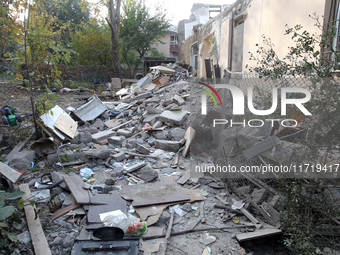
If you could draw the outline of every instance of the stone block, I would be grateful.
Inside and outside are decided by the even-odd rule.
[[[106,131],[102,131],[92,135],[92,141],[96,143],[97,143],[104,140],[109,138],[115,135],[116,133],[115,131],[109,130],[104,130]]]
[[[177,152],[180,148],[180,143],[176,141],[163,140],[159,140],[157,138],[154,142],[157,149],[160,149],[173,152]]]
[[[151,152],[149,149],[142,145],[138,143],[136,143],[136,147],[137,151],[144,155],[149,155]]]
[[[133,135],[133,131],[132,130],[124,129],[121,129],[117,130],[117,136],[123,136],[127,138],[132,136]]]
[[[159,121],[165,122],[169,122],[177,125],[181,125],[182,123],[185,119],[189,113],[190,112],[184,111],[167,111],[169,110],[165,111],[159,116]]]
[[[115,154],[112,156],[115,161],[118,162],[119,162],[123,161],[126,157],[124,152],[120,152],[116,154]]]
[[[113,136],[109,138],[108,137],[108,142],[112,144],[119,145],[121,145],[126,138],[123,136]]]

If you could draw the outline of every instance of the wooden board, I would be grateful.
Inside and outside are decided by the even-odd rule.
[[[186,171],[183,175],[177,182],[177,183],[182,185],[188,181],[190,177],[190,169]]]
[[[136,211],[142,221],[146,221],[148,226],[155,224],[158,221],[162,214],[165,209],[169,206],[179,204],[177,203],[171,203],[167,204],[150,206],[135,208]],[[187,202],[191,203],[197,201],[201,201],[205,200],[200,190],[182,188],[182,189],[190,199],[190,201],[181,202],[181,203],[185,203]]]
[[[87,218],[88,223],[93,224],[97,224],[95,223],[101,224],[101,220],[100,219],[99,214],[116,210],[120,210],[124,213],[126,213],[127,212],[126,201],[123,199],[117,194],[108,195],[106,194],[100,194],[93,196],[91,199],[91,204],[88,211]]]
[[[24,206],[27,223],[31,237],[33,247],[36,255],[50,255],[51,253],[45,236],[43,231],[39,217],[40,216],[36,216],[36,214],[34,210],[34,206],[33,206],[28,203],[28,204]],[[26,194],[22,197],[24,201],[29,199],[32,197],[28,184],[21,184],[19,187],[20,191],[26,192],[24,193]]]
[[[158,70],[162,73],[171,74],[176,74],[176,71],[170,68],[169,68],[162,66],[153,66],[155,67],[150,67],[150,70]]]
[[[180,186],[175,183],[168,183],[156,182],[158,183],[139,184],[131,186],[126,185],[121,188],[120,194],[124,199],[129,200],[133,200],[132,205],[136,207],[143,206],[162,204],[175,202],[188,201],[189,197],[185,193],[180,187]]]
[[[2,174],[13,183],[17,183],[15,182],[20,178],[21,174],[13,169],[7,165],[1,162],[0,163],[0,173]]]
[[[66,114],[61,113],[54,126],[56,128],[60,131],[67,135],[69,137],[73,139],[75,134],[77,130],[78,124],[70,118],[65,115]]]
[[[188,128],[185,133],[184,137],[186,141],[184,150],[183,150],[182,155],[183,157],[187,157],[186,156],[190,147],[191,143],[195,136],[195,132],[196,132],[192,127],[188,127]]]
[[[75,199],[78,204],[88,204],[90,201],[90,193],[83,188],[83,182],[79,176],[63,176],[64,179],[66,184],[70,190]]]
[[[236,235],[236,237],[239,242],[243,242],[256,239],[262,238],[275,235],[281,234],[283,232],[279,229],[261,229],[263,230],[258,230],[254,232],[242,233]]]
[[[74,203],[66,207],[59,210],[52,215],[51,219],[52,221],[57,219],[62,216],[66,214],[70,211],[78,208],[82,206],[81,205],[77,203]]]

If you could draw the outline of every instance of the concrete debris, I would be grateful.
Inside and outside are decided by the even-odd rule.
[[[190,234],[191,242],[200,249],[192,251],[188,249],[183,253],[194,254],[201,254],[202,245],[218,246],[225,237],[225,233],[220,231],[210,235],[209,228],[224,224],[235,229],[234,235],[240,242],[278,234],[281,230],[269,228],[261,220],[277,228],[285,209],[284,204],[285,198],[259,179],[242,174],[242,182],[232,179],[222,180],[216,175],[208,171],[195,173],[195,168],[191,168],[193,161],[197,165],[217,168],[216,159],[221,156],[230,165],[237,165],[242,162],[259,160],[283,164],[291,159],[302,146],[285,139],[288,131],[282,129],[277,137],[271,126],[267,124],[260,128],[241,127],[218,129],[211,126],[210,118],[220,118],[220,112],[210,113],[203,119],[190,119],[190,126],[188,116],[195,112],[189,99],[191,84],[183,79],[191,78],[192,74],[188,65],[179,63],[151,67],[146,76],[138,80],[132,80],[113,78],[108,86],[109,96],[115,93],[114,100],[103,103],[97,95],[92,96],[83,104],[71,110],[70,116],[58,105],[40,118],[39,123],[50,137],[41,139],[32,143],[29,150],[21,148],[8,156],[8,166],[0,161],[0,176],[15,184],[20,178],[27,178],[32,187],[45,176],[23,175],[13,169],[28,170],[35,164],[43,171],[49,167],[56,168],[48,174],[50,181],[41,183],[35,194],[41,197],[45,204],[50,196],[49,209],[53,213],[52,222],[48,219],[49,224],[54,224],[63,230],[58,233],[49,233],[49,245],[55,254],[69,254],[70,248],[79,232],[78,241],[91,240],[91,231],[102,226],[101,222],[92,222],[88,220],[89,212],[96,212],[92,215],[98,216],[97,210],[111,211],[115,201],[106,201],[108,196],[112,194],[133,202],[130,208],[131,213],[135,210],[142,221],[146,221],[149,226],[155,224],[162,230],[167,227],[171,216],[167,210],[168,206],[176,206],[177,210],[169,231],[175,233]],[[242,233],[235,228],[232,218],[241,213],[241,228],[256,228],[260,226],[265,229]],[[150,243],[148,248],[146,238],[141,250],[161,251],[159,243]],[[204,234],[193,234],[198,229],[202,229],[201,223],[209,226]],[[241,247],[235,242],[231,242],[232,250],[240,251]],[[81,169],[89,169],[92,175],[80,174]],[[104,200],[95,202],[94,196],[103,195]],[[240,206],[232,208],[234,199],[240,201]],[[209,155],[207,151],[219,150],[218,155]],[[213,146],[205,146],[203,139],[211,141]],[[170,245],[175,252],[168,254],[177,254],[176,245]],[[122,84],[133,83],[122,88]],[[38,161],[35,153],[40,156]],[[206,247],[206,254],[210,248]]]

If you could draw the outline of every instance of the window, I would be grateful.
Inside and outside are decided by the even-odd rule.
[[[173,44],[177,45],[178,43],[178,37],[176,36],[170,36],[170,45],[175,45]]]

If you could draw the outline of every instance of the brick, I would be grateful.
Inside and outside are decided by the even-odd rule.
[[[115,154],[112,156],[115,161],[118,162],[119,162],[123,161],[126,157],[124,152],[120,152],[116,154]]]

